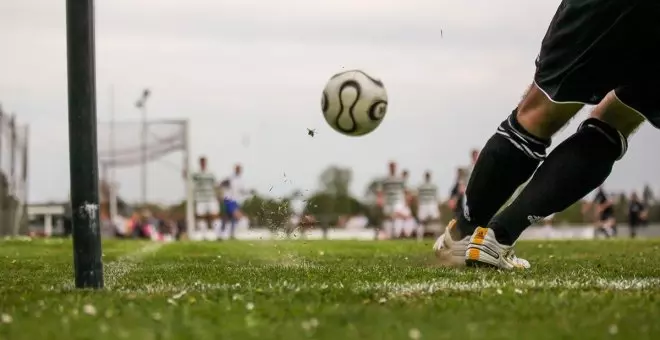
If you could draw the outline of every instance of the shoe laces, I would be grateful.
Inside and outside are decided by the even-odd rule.
[[[528,268],[529,267],[529,263],[525,260],[517,257],[515,253],[515,251],[512,246],[507,252],[506,252],[504,256],[510,260],[508,261],[510,261],[519,265],[523,267]]]
[[[515,261],[519,261],[519,258],[516,256],[515,251],[513,247],[510,248],[510,249],[505,252],[504,256],[509,259]]]

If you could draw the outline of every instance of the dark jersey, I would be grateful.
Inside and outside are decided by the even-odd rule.
[[[607,196],[604,191],[598,191],[594,199],[594,203],[598,205],[601,205],[606,203],[610,200]],[[609,205],[609,206],[600,212],[600,218],[603,219],[607,219],[613,216],[614,214],[614,209],[612,205]]]
[[[454,209],[454,211],[457,216],[461,214],[462,214],[463,210],[464,199],[464,195],[465,194],[461,193],[460,187],[464,184],[458,180],[453,187],[450,193],[450,197],[456,200],[456,205]]]
[[[642,221],[642,213],[645,209],[645,207],[642,202],[636,201],[631,201],[629,205],[629,209],[628,214],[630,224],[633,225],[640,224]]]

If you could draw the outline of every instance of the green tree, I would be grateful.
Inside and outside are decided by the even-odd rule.
[[[347,168],[343,168],[336,166],[330,166],[321,173],[319,177],[320,190],[312,194],[307,200],[304,211],[305,214],[313,215],[324,225],[329,225],[336,224],[340,216],[367,213],[368,211],[367,207],[357,199],[350,194],[349,190],[352,177],[352,171]]]
[[[368,215],[368,207],[350,195],[334,195],[322,192],[317,192],[308,198],[306,207],[305,208],[305,214],[315,215],[320,220],[328,224],[336,224],[340,216],[362,214]]]
[[[583,203],[582,201],[578,201],[563,211],[556,214],[553,222],[556,224],[581,224],[586,222],[584,219],[584,215],[582,211]]]
[[[319,179],[321,186],[321,192],[337,196],[349,196],[349,187],[352,180],[352,171],[349,169],[336,166],[330,166],[322,172]]]
[[[370,181],[365,190],[365,195],[364,193],[365,199],[369,202],[375,202],[377,195],[378,190],[383,180],[382,178],[375,178]]]
[[[268,198],[255,194],[245,201],[242,206],[242,210],[250,219],[253,225],[265,226],[272,230],[281,230],[286,228],[291,215],[290,201],[288,198],[276,199]]]

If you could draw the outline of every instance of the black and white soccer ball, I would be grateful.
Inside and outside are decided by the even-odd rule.
[[[325,120],[335,130],[343,134],[351,136],[362,136],[374,131],[381,123],[387,112],[388,99],[386,90],[381,80],[375,78],[360,70],[349,70],[337,74],[331,77],[324,88],[321,105]]]

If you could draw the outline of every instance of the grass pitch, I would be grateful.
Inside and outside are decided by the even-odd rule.
[[[52,240],[0,241],[0,339],[265,339],[489,339],[660,339],[660,240],[621,241],[520,242],[518,253],[532,262],[533,269],[523,272],[501,272],[485,269],[444,269],[434,265],[430,241],[422,243],[410,242],[280,241],[158,244],[128,241],[104,242],[106,290],[100,291],[77,291],[72,288],[72,246],[70,241]]]

